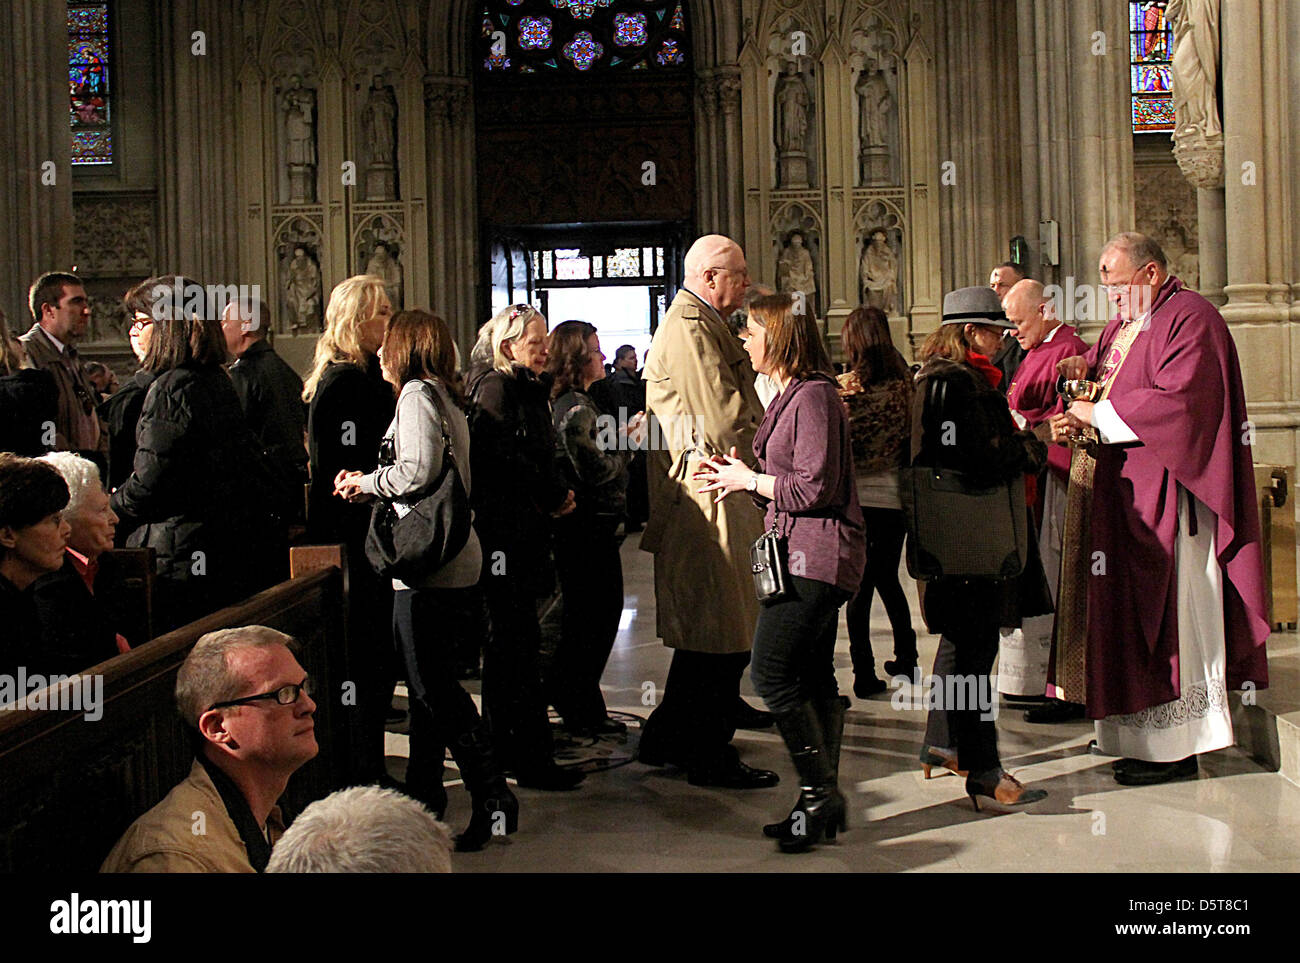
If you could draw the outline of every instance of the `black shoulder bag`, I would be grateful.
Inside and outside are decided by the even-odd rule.
[[[471,533],[472,517],[469,499],[456,464],[449,426],[438,393],[426,382],[421,382],[421,389],[429,398],[440,419],[444,444],[441,472],[419,495],[407,500],[380,499],[373,508],[365,545],[367,559],[377,574],[411,584],[422,581],[442,568],[464,549]],[[381,462],[386,457],[391,465],[394,455],[391,451],[381,452]]]

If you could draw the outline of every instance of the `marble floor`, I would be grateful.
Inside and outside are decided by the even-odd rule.
[[[1048,798],[1019,812],[975,812],[955,775],[923,779],[916,758],[924,725],[924,711],[894,706],[893,692],[865,700],[854,699],[848,715],[840,783],[850,801],[850,831],[837,841],[796,857],[782,854],[759,832],[763,823],[783,816],[798,793],[793,767],[775,730],[738,732],[735,742],[747,763],[779,772],[783,784],[770,790],[740,791],[693,787],[681,770],[630,763],[589,775],[579,789],[565,794],[520,790],[520,831],[479,853],[454,856],[455,872],[1189,872],[1300,872],[1300,789],[1234,748],[1203,757],[1199,779],[1147,788],[1122,788],[1112,779],[1109,759],[1087,753],[1092,726],[1084,721],[1045,727],[1025,724],[1019,711],[1004,709],[997,720],[1003,765],[1026,783],[1049,790]],[[627,598],[622,627],[602,685],[609,708],[644,718],[652,709],[642,703],[647,681],[662,689],[671,653],[656,639],[651,557],[637,549],[635,535],[622,545]],[[871,627],[878,663],[892,654],[888,624],[877,602]],[[842,692],[851,693],[852,675],[843,617],[835,660]],[[458,831],[468,818],[468,797],[458,782],[450,788],[449,824]],[[406,756],[406,736],[389,733],[389,756]],[[932,660],[938,637],[920,635],[923,664]],[[745,674],[742,690],[753,704],[760,705]],[[915,588],[907,579],[909,594],[916,612]]]

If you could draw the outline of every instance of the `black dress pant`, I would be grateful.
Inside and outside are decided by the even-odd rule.
[[[472,698],[458,681],[455,653],[461,635],[482,631],[478,611],[481,601],[476,588],[445,589],[427,588],[394,591],[392,626],[405,669],[410,705],[410,753],[406,782],[418,798],[430,798],[441,786],[445,746],[456,745],[459,737],[479,726],[480,718]]]
[[[941,627],[942,635],[934,673],[943,701],[944,712],[950,739],[957,749],[959,768],[976,773],[1000,767],[993,716],[997,695],[991,688],[989,676],[998,652],[1001,597],[997,583],[979,579],[966,580],[942,579],[931,583],[926,599],[927,611],[931,613],[931,624]],[[944,746],[938,739],[943,733],[927,726],[927,744]],[[945,671],[951,664],[951,674]]]
[[[795,710],[802,702],[834,699],[839,694],[834,669],[834,653],[838,624],[838,611],[848,594],[832,584],[791,575],[791,598],[762,604],[755,634],[751,677],[755,687],[771,712],[781,714]]]
[[[916,633],[912,626],[910,608],[898,574],[906,532],[906,517],[901,510],[863,507],[866,532],[866,564],[858,593],[850,601],[846,609],[846,618],[850,640],[850,652],[855,674],[874,675],[875,670],[870,638],[870,616],[874,592],[879,592],[893,631],[895,658],[902,661],[916,661]]]
[[[555,707],[568,726],[591,728],[607,718],[606,706],[600,690],[600,680],[616,638],[623,607],[623,581],[619,543],[615,533],[619,520],[616,516],[570,517],[559,519],[555,526],[555,558],[563,597],[560,639],[554,656],[551,693]]]
[[[726,765],[736,757],[736,751],[730,744],[736,729],[734,718],[736,703],[740,696],[740,681],[750,658],[750,652],[719,654],[675,649],[661,701],[647,722],[642,738],[642,746],[655,745],[655,754],[691,769],[703,770]]]
[[[362,782],[375,781],[386,774],[384,745],[387,717],[391,705],[395,685],[402,672],[401,661],[395,641],[394,596],[391,580],[377,575],[366,562],[360,548],[348,546],[349,575],[350,631],[349,646],[358,683],[357,709],[360,714],[363,744],[362,756],[355,764],[355,778]]]
[[[538,666],[541,636],[535,596],[522,580],[507,574],[488,574],[486,570],[481,584],[486,600],[490,623],[484,651],[482,693],[484,710],[503,769],[512,771],[517,775],[534,773],[553,765],[553,741]]]

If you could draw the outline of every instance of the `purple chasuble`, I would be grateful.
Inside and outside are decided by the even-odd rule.
[[[1050,341],[1044,341],[1028,352],[1016,371],[1007,394],[1009,406],[1024,417],[1029,428],[1033,428],[1062,412],[1065,406],[1056,389],[1057,375],[1056,364],[1067,357],[1086,354],[1089,346],[1080,338],[1072,326],[1061,324],[1056,330]],[[1048,466],[1062,482],[1068,481],[1072,449],[1061,444],[1048,444]]]
[[[1267,687],[1266,639],[1269,633],[1261,539],[1250,446],[1245,443],[1247,412],[1236,347],[1225,322],[1213,305],[1172,276],[1156,295],[1151,314],[1113,380],[1107,399],[1140,441],[1134,444],[1099,445],[1093,489],[1088,605],[1087,706],[1090,718],[1137,712],[1181,697],[1174,552],[1178,510],[1178,484],[1215,513],[1217,557],[1222,569],[1228,689],[1239,689],[1246,681],[1261,689]],[[1093,378],[1106,359],[1122,323],[1115,318],[1086,356]]]

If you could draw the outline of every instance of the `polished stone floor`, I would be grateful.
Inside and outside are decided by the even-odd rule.
[[[1300,872],[1300,789],[1233,748],[1203,757],[1199,779],[1147,788],[1122,788],[1111,778],[1110,760],[1087,753],[1091,724],[1027,725],[1018,711],[1004,710],[998,721],[1002,763],[1024,782],[1048,790],[1049,798],[1022,811],[975,812],[955,775],[923,780],[916,758],[924,725],[924,711],[894,706],[893,692],[865,700],[853,699],[846,730],[841,785],[851,802],[850,831],[834,843],[797,856],[783,855],[760,832],[761,824],[783,815],[798,793],[792,766],[775,730],[738,733],[735,743],[748,763],[780,772],[782,784],[774,789],[742,792],[691,786],[680,770],[651,768],[636,762],[590,774],[579,789],[565,794],[520,790],[520,831],[477,854],[455,855],[455,872],[864,872],[1079,871],[1090,872]],[[608,707],[644,718],[652,708],[641,704],[647,681],[662,689],[670,654],[656,639],[651,558],[637,549],[635,536],[623,545],[626,591],[623,625],[603,680]],[[871,625],[878,663],[891,656],[888,623],[878,602]],[[851,693],[852,677],[843,618],[835,659],[842,692]],[[456,783],[446,821],[457,831],[468,818],[468,796]],[[923,664],[932,660],[938,637],[920,635]],[[405,736],[389,734],[389,755],[406,755]],[[759,706],[746,674],[742,691]],[[906,581],[915,611],[914,585]]]

